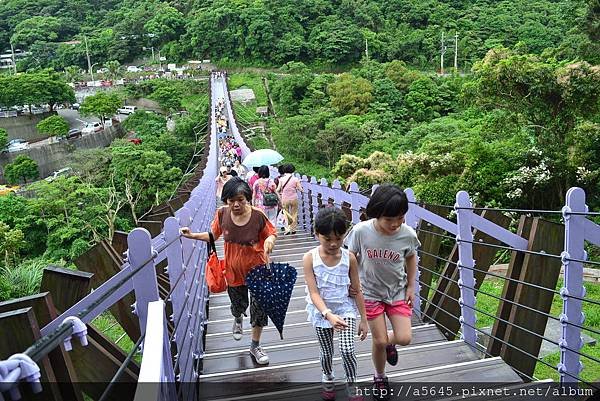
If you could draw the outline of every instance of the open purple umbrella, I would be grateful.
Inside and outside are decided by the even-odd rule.
[[[250,271],[246,277],[246,284],[252,295],[279,331],[281,339],[283,339],[283,329],[285,318],[293,289],[297,276],[297,272],[295,268],[286,263],[269,263],[271,264],[258,266]]]

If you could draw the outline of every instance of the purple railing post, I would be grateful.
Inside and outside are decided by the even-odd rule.
[[[308,231],[312,231],[312,222],[310,216],[310,201],[309,192],[310,190],[309,181],[306,175],[302,176],[301,184],[304,190],[302,194],[302,203],[303,225],[304,229]]]
[[[406,195],[409,202],[409,207],[407,212],[405,216],[405,224],[412,228],[416,230],[420,219],[418,217],[414,211],[414,206],[413,206],[416,201],[414,194],[414,191],[410,188],[408,188],[404,191]],[[420,281],[420,274],[419,255],[418,253],[415,255],[416,259],[416,264],[417,266],[415,278],[415,299],[413,307],[413,312],[417,317],[421,317],[421,300],[419,296],[421,294]]]
[[[581,329],[568,323],[582,325],[584,321],[584,316],[582,312],[582,300],[567,297],[569,295],[584,298],[586,289],[583,285],[583,264],[572,259],[587,260],[587,254],[584,249],[586,216],[582,215],[570,214],[570,212],[581,213],[586,213],[588,209],[585,203],[586,199],[584,190],[580,188],[569,188],[566,197],[566,204],[562,209],[565,227],[565,245],[561,257],[564,268],[564,282],[563,287],[560,291],[563,301],[563,311],[560,317],[560,321],[562,325],[562,336],[559,341],[560,355],[560,362],[557,367],[560,377],[560,383],[576,383],[583,366],[577,353],[583,346],[583,341],[581,337]],[[566,350],[566,346],[572,350]]]
[[[170,297],[173,313],[168,319],[175,324],[175,320],[180,317],[185,306],[185,298],[186,276],[187,269],[184,265],[181,240],[176,240],[180,237],[179,230],[180,226],[177,217],[168,217],[164,224],[165,240],[167,243],[174,241],[167,249],[168,271],[170,286],[172,293]],[[178,359],[181,355],[181,340],[184,336],[183,331],[184,326],[178,325],[174,333],[173,339],[177,347],[177,354],[174,359]]]
[[[135,293],[135,302],[134,311],[139,318],[141,333],[146,333],[146,324],[148,316],[148,303],[159,300],[158,288],[154,260],[156,252],[152,247],[152,242],[150,233],[145,228],[136,228],[129,233],[127,238],[128,246],[128,259],[132,270],[142,269],[132,277],[132,281]]]
[[[360,221],[360,214],[361,200],[362,194],[360,194],[358,184],[353,181],[350,185],[349,190],[351,197],[352,224],[358,224]]]
[[[321,194],[322,192],[322,205],[324,206],[328,206],[329,204],[329,199],[333,199],[334,197],[333,192],[329,186],[327,179],[323,178],[322,177],[319,183],[320,189]]]
[[[319,189],[320,189],[318,184],[316,178],[313,176],[310,181],[311,195],[312,211],[311,228],[311,232],[313,232],[314,220],[317,214],[319,209],[318,198],[318,194],[320,193]]]
[[[155,319],[154,312],[151,317],[148,308],[150,303],[160,300],[160,305],[165,306],[159,298],[154,257],[158,254],[152,247],[152,241],[150,233],[145,228],[137,228],[128,233],[128,259],[133,270],[141,269],[132,279],[135,295],[135,311],[139,318],[141,331],[144,335],[148,334],[147,327],[147,321],[153,322],[158,327],[152,327],[151,331],[166,331],[166,319],[164,315],[164,309],[160,314],[160,319]],[[174,382],[174,372],[168,338],[160,338],[161,347],[145,348],[145,356],[161,354],[162,364],[159,382]],[[169,386],[167,392],[174,395],[174,386]]]
[[[339,180],[335,179],[332,183],[331,187],[331,191],[334,202],[334,206],[341,209],[342,207],[343,199],[344,201],[343,196],[346,192],[343,190]]]
[[[456,242],[458,247],[459,255],[458,267],[459,271],[459,278],[458,283],[460,290],[460,296],[459,303],[461,307],[461,315],[460,319],[462,332],[461,337],[468,344],[475,348],[477,338],[475,328],[476,319],[474,310],[475,304],[475,293],[474,295],[475,281],[473,271],[474,264],[472,246],[473,238],[471,217],[473,213],[472,206],[468,193],[464,191],[459,191],[456,196],[456,203],[455,208],[457,215],[457,231]]]

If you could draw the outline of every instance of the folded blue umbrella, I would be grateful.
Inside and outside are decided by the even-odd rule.
[[[246,277],[246,284],[252,295],[279,331],[281,339],[283,339],[283,329],[285,318],[297,276],[297,272],[295,268],[286,263],[271,263],[267,265],[260,265],[251,270]]]

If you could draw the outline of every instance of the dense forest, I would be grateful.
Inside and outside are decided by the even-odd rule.
[[[171,63],[193,58],[217,60],[248,64],[278,66],[290,61],[301,61],[309,65],[328,67],[356,63],[362,58],[367,47],[369,56],[381,62],[401,60],[421,70],[438,69],[442,34],[446,37],[444,45],[446,59],[452,64],[456,47],[459,70],[466,71],[490,49],[497,46],[512,47],[519,45],[519,50],[539,54],[545,51],[558,59],[581,58],[595,64],[598,60],[598,39],[585,34],[585,30],[597,30],[598,0],[520,0],[502,1],[480,0],[391,0],[383,2],[372,0],[323,0],[205,1],[111,0],[105,1],[5,0],[0,3],[0,46],[8,50],[11,44],[32,54],[21,62],[20,70],[50,66],[58,70],[71,66],[86,67],[86,41],[90,56],[95,62],[104,63],[114,60],[123,64],[148,56],[154,48]]]

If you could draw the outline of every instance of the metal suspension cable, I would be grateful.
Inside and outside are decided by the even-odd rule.
[[[522,209],[500,208],[476,207],[463,207],[457,206],[453,208],[456,210],[463,210],[486,211],[492,211],[509,212],[537,214],[557,214],[562,215],[562,211],[536,210],[538,209]]]
[[[564,211],[563,213],[566,215],[576,215],[593,216],[600,216],[600,212],[578,212]]]
[[[471,241],[461,239],[456,241],[457,243],[464,242],[479,245],[511,251],[524,253],[525,254],[535,255],[544,257],[548,257],[557,259],[561,259],[561,255],[556,255],[543,252],[540,252],[525,250],[516,249],[511,247],[501,245],[489,244],[488,243]]]
[[[463,303],[466,307],[487,316],[506,324],[517,329],[524,331],[527,333],[543,340],[545,340],[555,345],[559,346],[561,345],[557,342],[544,336],[527,329],[516,324],[508,321],[502,318],[492,315],[473,306]]]
[[[129,364],[141,343],[145,339],[145,334],[142,334],[133,347],[107,386],[98,401],[104,401],[109,398],[109,394],[117,381],[121,376]]]
[[[420,283],[429,289],[434,291],[435,292],[445,296],[450,299],[458,303],[459,303],[459,299],[456,298],[443,292],[436,288],[434,288],[424,283]],[[444,309],[443,308],[440,310],[444,310],[449,316],[456,318],[458,317],[448,312]],[[429,301],[426,303],[433,305],[435,305],[431,302]]]
[[[569,322],[564,322],[568,325],[570,325],[578,328],[584,330],[588,331],[595,334],[600,335],[600,331],[584,326]]]
[[[593,304],[599,306],[600,306],[600,302],[590,299],[577,296],[568,294],[563,295],[568,298],[576,299],[582,301]],[[559,294],[560,296],[560,293]]]
[[[475,291],[479,294],[482,294],[496,299],[502,301],[507,302],[518,307],[521,307],[525,309],[539,314],[545,317],[552,319],[556,321],[560,321],[560,319],[545,312],[540,311],[531,307],[526,306],[510,300],[502,298],[490,293],[484,291],[480,289],[476,289],[472,287],[462,284],[466,288],[471,289]]]
[[[513,282],[520,284],[526,285],[531,287],[551,292],[557,295],[562,295],[558,291],[520,280],[504,276],[488,271],[466,266],[460,265],[457,263],[419,249],[419,251],[429,255],[437,259],[457,266],[458,267],[464,267],[464,268],[479,272],[495,277]],[[596,302],[586,299],[581,299],[590,302]],[[444,279],[450,279],[444,276],[443,275]]]
[[[456,240],[456,237],[442,234],[431,231],[421,228],[417,228],[416,231],[422,232],[436,236],[448,239],[454,241]]]
[[[414,204],[418,206],[427,207],[434,207],[445,208],[450,210],[454,210],[456,208],[453,206],[445,205],[429,203],[422,202],[416,201],[408,201],[409,204]]]
[[[461,286],[474,291],[480,294],[488,296],[496,299],[502,301],[507,302],[511,304],[539,314],[545,317],[550,318],[556,321],[560,321],[560,319],[547,313],[538,310],[518,303],[495,295],[473,287],[463,284],[459,284],[458,281],[444,276],[442,274],[429,269],[421,265],[418,266],[424,269],[451,282],[454,283],[460,287]],[[451,298],[450,296],[438,290],[435,290],[440,293]],[[420,284],[432,288],[423,283],[422,281]],[[600,335],[600,332],[596,333]]]
[[[450,264],[457,265],[457,262],[454,262],[450,260],[428,252],[423,250],[420,248],[418,248],[418,252],[420,252],[432,257],[433,257],[439,260]]]
[[[479,329],[465,322],[464,324],[489,337],[494,339],[528,356],[549,367],[554,370],[556,370],[556,366],[551,365],[539,358],[509,343]],[[565,371],[566,372],[561,372],[587,385],[595,388],[600,390],[600,388],[589,382],[585,381],[579,377],[573,375]]]
[[[446,332],[455,336],[455,337],[459,337],[458,333],[451,330],[441,323],[429,315],[424,312],[420,312],[425,316],[429,319],[429,320],[434,322],[436,325],[442,327]],[[454,318],[457,318],[448,312],[441,308],[440,308],[436,305],[432,304],[432,306],[448,314]],[[426,300],[424,298],[419,295],[419,296],[422,300]]]
[[[565,257],[564,260],[568,261],[572,261],[596,266],[600,266],[600,262],[593,261],[580,259],[572,258]]]

